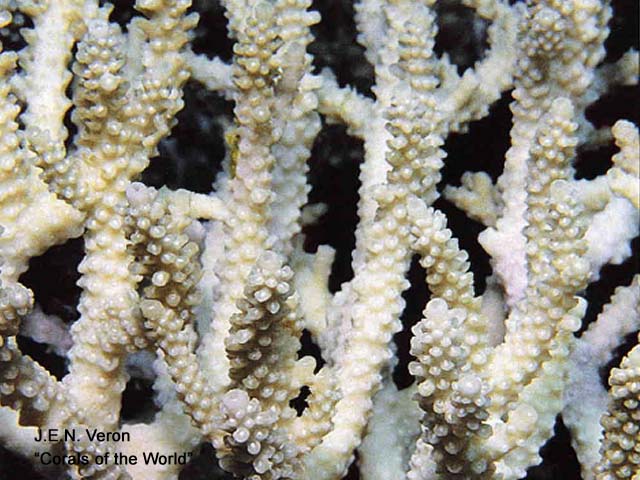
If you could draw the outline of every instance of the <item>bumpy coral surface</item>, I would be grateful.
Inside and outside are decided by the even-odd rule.
[[[241,478],[251,480],[338,480],[516,479],[539,475],[556,455],[556,476],[589,480],[640,479],[640,274],[638,270],[640,167],[637,117],[633,117],[638,71],[637,11],[621,2],[598,0],[363,0],[355,1],[267,0],[121,0],[0,0],[0,478],[145,480]],[[76,299],[55,294],[66,283],[76,283]]]

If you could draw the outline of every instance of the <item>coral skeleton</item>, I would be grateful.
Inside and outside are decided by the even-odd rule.
[[[0,445],[13,456],[31,459],[42,478],[164,480],[184,478],[182,462],[116,464],[115,455],[204,453],[215,459],[203,478],[330,480],[344,478],[354,463],[364,480],[519,479],[542,461],[541,452],[561,415],[585,480],[640,479],[640,274],[618,287],[595,321],[586,325],[586,290],[609,264],[618,265],[634,255],[631,245],[639,230],[639,138],[637,125],[621,117],[610,126],[592,124],[586,108],[617,88],[638,84],[638,52],[631,49],[617,60],[604,62],[612,7],[604,0],[442,0],[357,0],[353,8],[357,39],[375,76],[370,97],[339,81],[331,68],[314,68],[314,26],[327,21],[305,0],[220,0],[234,52],[229,60],[196,52],[195,41],[205,25],[190,0],[136,0],[128,17],[99,0],[0,0],[0,175]],[[363,144],[351,277],[335,290],[328,285],[337,254],[329,244],[305,250],[305,236],[327,208],[311,201],[310,156],[319,133],[324,123],[341,124]],[[177,125],[188,81],[233,103],[232,121],[220,120],[226,155],[209,193],[149,186],[139,181]],[[465,172],[459,185],[441,185],[448,140],[487,116],[502,96],[511,99],[510,144],[498,179],[482,171]],[[81,237],[85,254],[79,266],[77,318],[72,324],[47,311],[25,278],[31,261],[56,246]],[[486,48],[463,73],[435,44],[443,16],[456,23],[455,7],[472,13],[476,42],[485,32]],[[477,240],[490,259],[493,275],[479,283],[470,269],[470,258],[450,228],[441,196],[483,227]],[[123,392],[131,378],[153,379],[153,407],[141,418],[123,419]],[[413,258],[424,271],[429,297],[419,322],[402,323]],[[617,147],[607,171],[588,179],[576,176],[576,160],[582,151],[598,150],[610,143]],[[411,385],[399,389],[392,379],[399,358],[393,335],[410,331]],[[22,337],[47,346],[51,354],[65,358],[67,373],[60,379],[22,348]],[[47,444],[36,442],[37,431],[75,431]],[[46,467],[35,460],[46,451],[64,456],[64,464]],[[617,348],[633,337],[632,346],[608,373]],[[321,361],[301,345],[305,335],[319,348]]]

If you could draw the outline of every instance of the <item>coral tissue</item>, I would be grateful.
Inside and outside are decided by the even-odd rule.
[[[625,338],[639,330],[640,276],[619,287],[594,323],[581,330],[587,306],[585,291],[607,264],[619,264],[632,255],[631,242],[638,233],[639,185],[638,128],[622,118],[609,127],[591,124],[585,109],[616,87],[638,83],[638,51],[630,50],[615,62],[604,63],[612,6],[601,0],[461,0],[477,28],[486,28],[486,52],[461,75],[448,56],[434,51],[440,16],[455,2],[427,0],[359,0],[354,6],[358,39],[374,72],[373,99],[339,85],[331,69],[313,69],[312,26],[324,21],[308,0],[222,0],[234,53],[230,62],[192,52],[199,17],[189,0],[136,0],[131,20],[116,22],[112,5],[96,0],[0,0],[0,132],[0,441],[4,447],[35,462],[45,477],[61,473],[75,479],[177,479],[188,455],[209,443],[218,460],[209,477],[227,474],[251,480],[343,478],[357,454],[362,479],[519,479],[541,462],[540,449],[552,436],[558,414],[568,427],[584,480],[640,479],[640,345],[634,346],[610,373],[606,389],[599,376]],[[303,250],[304,228],[318,219],[323,207],[309,203],[308,160],[323,119],[343,125],[364,143],[351,278],[334,293],[327,286],[335,251],[325,244],[312,253]],[[209,194],[149,187],[138,181],[176,125],[187,79],[233,102],[233,121],[223,122],[226,157]],[[466,172],[460,186],[439,187],[449,135],[464,132],[504,95],[511,96],[512,125],[503,170],[496,182],[485,172]],[[79,266],[79,319],[69,326],[43,311],[37,296],[22,279],[31,259],[70,239],[83,238],[84,257]],[[392,338],[400,329],[412,257],[423,267],[430,298],[411,332],[412,386],[399,390],[390,377],[398,356]],[[467,254],[447,225],[448,217],[433,204],[442,195],[485,228],[477,239],[489,256],[493,272],[482,295],[476,292]],[[139,422],[121,419],[122,395],[129,377],[143,372],[154,378],[155,411]],[[610,142],[618,147],[607,172],[592,179],[576,179],[576,150],[593,150]],[[18,347],[18,334],[46,344],[67,360],[68,372],[60,381]],[[324,363],[300,354],[303,331],[319,347]],[[36,460],[46,454],[68,459],[55,473]],[[62,432],[49,444],[36,442],[37,432]],[[302,390],[308,393],[302,409],[293,407]]]

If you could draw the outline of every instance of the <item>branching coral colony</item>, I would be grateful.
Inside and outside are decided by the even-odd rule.
[[[541,460],[539,449],[551,436],[559,413],[567,426],[585,479],[640,478],[640,346],[636,345],[610,373],[608,390],[599,382],[599,372],[625,337],[639,329],[640,276],[619,287],[596,321],[578,336],[586,305],[584,290],[606,264],[619,263],[631,255],[630,241],[638,234],[638,129],[623,118],[610,128],[596,128],[585,118],[585,109],[613,86],[637,83],[638,53],[631,50],[615,63],[603,64],[611,6],[597,0],[544,0],[510,4],[500,0],[463,0],[488,27],[488,47],[481,59],[461,76],[446,55],[433,53],[437,28],[434,0],[363,0],[355,4],[358,39],[375,71],[374,101],[338,84],[329,70],[313,73],[310,27],[322,20],[306,0],[223,0],[233,45],[232,63],[195,54],[189,44],[198,21],[187,0],[136,0],[134,16],[124,30],[110,18],[111,6],[94,0],[0,0],[0,26],[18,36],[15,24],[30,19],[32,25],[19,31],[27,46],[0,55],[0,280],[0,436],[3,446],[32,460],[42,448],[91,460],[63,467],[71,479],[176,479],[182,465],[99,465],[98,455],[189,452],[206,443],[213,445],[222,470],[247,479],[337,479],[344,476],[357,451],[363,479],[518,479]],[[308,207],[307,162],[322,116],[344,125],[364,142],[352,278],[332,294],[327,285],[335,251],[326,245],[308,254],[302,248],[302,227],[318,218],[321,209]],[[225,127],[227,156],[210,195],[154,188],[135,182],[170,132],[183,105],[183,87],[190,78],[234,101],[234,122]],[[511,88],[513,121],[503,172],[495,185],[486,173],[465,173],[461,187],[446,187],[443,195],[486,227],[478,239],[491,258],[494,273],[483,295],[477,295],[465,252],[447,228],[447,216],[433,207],[444,159],[443,141],[489,113],[489,107]],[[80,318],[71,326],[67,376],[59,381],[18,347],[16,334],[32,332],[35,324],[53,349],[67,351],[56,319],[43,314],[32,291],[20,282],[29,262],[53,246],[82,235],[86,254],[80,265]],[[409,264],[417,254],[431,295],[411,340],[413,387],[398,391],[389,374],[397,361],[391,337],[400,330]],[[120,419],[121,398],[128,376],[125,362],[145,351],[154,356],[156,415],[146,423],[126,423]],[[575,149],[596,147],[612,140],[619,148],[607,173],[589,180],[574,178]],[[78,437],[55,444],[35,443],[35,429],[74,429]],[[303,328],[310,332],[326,363],[320,370],[311,356],[298,357]],[[130,434],[129,442],[98,442],[85,429]],[[311,391],[301,415],[289,405],[305,385]],[[70,138],[63,119],[68,111],[77,132]]]

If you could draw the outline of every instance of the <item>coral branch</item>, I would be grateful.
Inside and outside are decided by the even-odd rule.
[[[638,344],[640,277],[635,271],[640,202],[639,130],[623,100],[638,83],[638,56],[625,27],[638,17],[604,0],[357,0],[351,1],[301,0],[116,0],[0,0],[0,185],[0,447],[34,462],[35,474],[0,451],[0,477],[30,478],[39,475],[92,480],[168,480],[230,476],[252,480],[338,480],[358,472],[362,480],[519,479],[541,463],[559,417],[567,425],[584,480],[637,478],[640,467],[640,348]],[[513,117],[503,165],[485,165],[485,151],[497,152],[506,137],[493,129],[510,121],[501,108],[510,97]],[[622,282],[593,324],[588,325],[603,289],[611,291]],[[607,373],[623,344],[627,355]],[[473,219],[485,226],[475,242]],[[563,457],[563,472],[575,467]],[[76,248],[84,257],[72,265]]]

